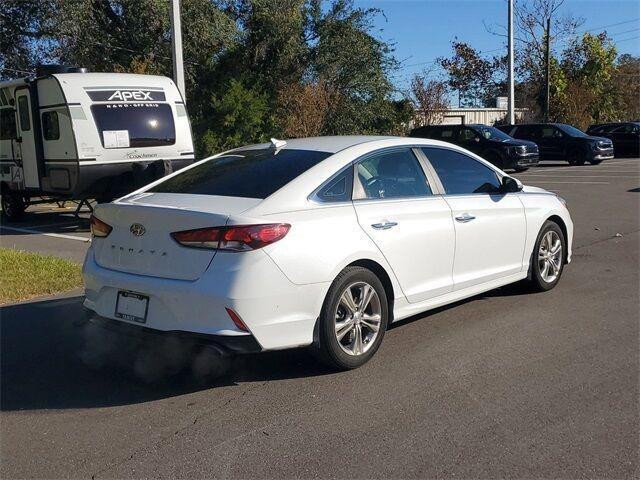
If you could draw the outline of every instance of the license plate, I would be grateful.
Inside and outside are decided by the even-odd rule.
[[[115,310],[115,316],[118,318],[130,321],[134,321],[140,323],[145,323],[147,314],[149,297],[132,292],[118,291],[117,300]]]

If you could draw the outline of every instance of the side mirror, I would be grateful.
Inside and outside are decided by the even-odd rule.
[[[522,190],[522,186],[517,180],[513,178],[508,176],[504,176],[501,180],[501,193],[513,193],[518,192]]]

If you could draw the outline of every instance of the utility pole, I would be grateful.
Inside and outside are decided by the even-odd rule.
[[[509,0],[508,3],[508,114],[507,123],[512,126],[515,122],[515,116],[514,109],[515,111],[514,90],[514,49],[513,16],[513,6],[514,0]]]
[[[184,71],[182,45],[181,21],[180,12],[180,0],[170,0],[170,15],[172,47],[173,71],[173,75],[174,81],[185,102],[186,102]]]
[[[550,96],[550,41],[551,19],[550,16],[547,20],[546,37],[545,41],[546,45],[545,52],[545,61],[546,65],[545,72],[545,84],[546,88],[545,103],[545,121],[549,123]]]

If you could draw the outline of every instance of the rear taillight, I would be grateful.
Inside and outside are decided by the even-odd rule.
[[[93,237],[101,237],[99,238],[107,237],[112,230],[112,227],[106,223],[102,221],[92,214],[90,218],[90,225],[91,233]]]
[[[282,239],[289,232],[290,224],[264,224],[262,225],[248,225],[224,227],[215,227],[190,230],[171,233],[172,238],[183,246],[195,248],[216,249],[239,252],[258,249]]]

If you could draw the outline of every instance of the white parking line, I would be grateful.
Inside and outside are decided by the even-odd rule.
[[[0,229],[4,229],[18,232],[36,234],[52,237],[80,241],[87,243],[90,242],[90,238],[68,235],[42,232],[34,229],[25,228],[9,227],[0,224]]]

